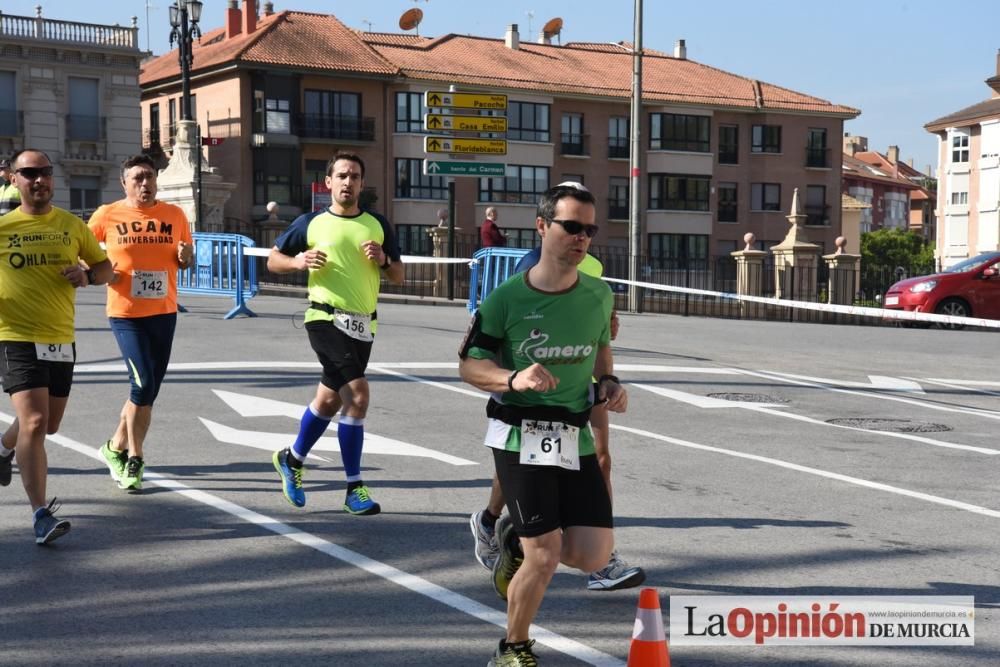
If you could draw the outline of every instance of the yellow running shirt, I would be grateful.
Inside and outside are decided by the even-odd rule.
[[[75,265],[80,257],[91,266],[107,259],[94,236],[80,218],[62,209],[54,207],[44,215],[29,215],[19,208],[0,218],[0,340],[54,344],[74,343],[75,288],[61,273],[64,268]]]

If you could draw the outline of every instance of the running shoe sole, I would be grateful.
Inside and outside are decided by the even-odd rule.
[[[70,531],[71,525],[69,521],[63,520],[59,520],[51,530],[45,535],[40,537],[36,537],[36,544],[41,545],[45,545],[49,544]]]

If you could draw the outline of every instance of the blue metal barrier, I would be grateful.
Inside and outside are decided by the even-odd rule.
[[[474,262],[471,269],[469,299],[467,307],[470,312],[475,312],[482,301],[493,289],[510,277],[517,262],[530,251],[526,249],[499,247],[488,247],[476,251],[473,256]]]
[[[255,313],[248,308],[245,301],[258,293],[259,287],[255,259],[244,254],[244,248],[255,246],[254,240],[238,234],[204,233],[197,232],[192,235],[195,245],[194,262],[186,269],[178,270],[178,293],[234,297],[235,307],[226,314],[224,319],[231,319],[241,314],[256,318]]]

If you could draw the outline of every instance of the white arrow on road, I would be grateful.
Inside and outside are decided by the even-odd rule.
[[[276,400],[213,389],[214,393],[242,417],[281,416],[300,420],[304,408],[300,405]],[[295,434],[273,433],[235,429],[199,417],[216,440],[230,444],[244,445],[272,451],[290,446],[295,441]],[[457,466],[477,465],[477,462],[461,458],[409,443],[366,432],[364,450],[365,454],[380,454],[429,458]],[[313,448],[314,451],[339,451],[339,444],[336,437],[322,437]]]
[[[772,375],[814,382],[834,387],[898,392],[902,393],[925,394],[920,384],[913,380],[887,376],[875,375],[868,375],[869,383],[847,381],[822,378],[771,371],[767,371]]]

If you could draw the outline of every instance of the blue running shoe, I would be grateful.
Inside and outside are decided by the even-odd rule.
[[[372,500],[368,486],[362,485],[357,487],[352,491],[348,493],[343,507],[346,512],[356,515],[374,515],[379,513],[381,509],[379,504]]]
[[[297,507],[304,507],[306,503],[305,495],[302,483],[303,467],[293,467],[288,464],[289,448],[274,452],[272,458],[273,464],[282,481],[283,493],[288,502]]]
[[[34,521],[34,529],[37,545],[45,545],[50,543],[67,533],[70,529],[71,525],[69,521],[59,519],[54,516],[54,512],[58,510],[60,505],[55,497],[47,507],[40,510],[36,513]]]

